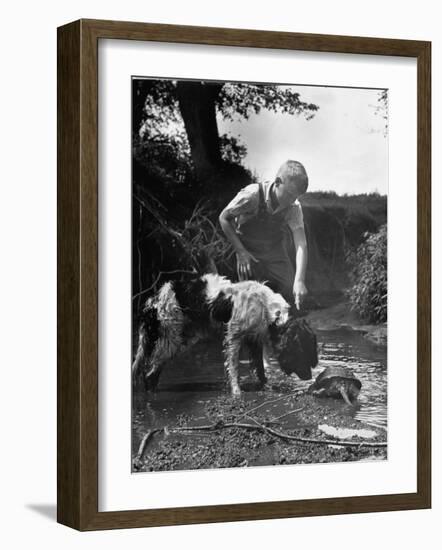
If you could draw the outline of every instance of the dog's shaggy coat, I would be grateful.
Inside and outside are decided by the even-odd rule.
[[[262,344],[271,344],[282,369],[288,374],[295,372],[303,379],[311,379],[311,370],[317,363],[316,337],[304,321],[293,319],[289,305],[280,294],[274,292],[264,284],[253,281],[233,283],[226,278],[215,274],[207,274],[200,277],[195,275],[183,281],[165,282],[157,293],[146,301],[139,327],[138,346],[132,369],[134,380],[143,375],[146,389],[155,389],[163,366],[166,361],[196,342],[209,331],[223,331],[224,363],[232,395],[240,395],[238,367],[240,347],[244,343],[248,345],[253,366],[262,385],[266,381],[262,356]]]

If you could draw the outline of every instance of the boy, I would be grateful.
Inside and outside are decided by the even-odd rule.
[[[297,199],[308,189],[308,177],[304,166],[298,161],[288,160],[278,170],[275,181],[248,185],[239,192],[220,214],[219,219],[222,229],[236,251],[238,278],[242,280],[250,278],[260,281],[267,281],[270,288],[279,293],[291,304],[295,304],[298,310],[307,291],[305,281],[307,262],[307,246],[301,205]],[[288,255],[285,238],[287,226],[292,233],[296,251],[296,273]]]

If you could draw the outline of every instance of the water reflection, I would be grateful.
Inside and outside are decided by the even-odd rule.
[[[387,350],[385,346],[379,346],[371,342],[359,332],[352,330],[340,329],[335,331],[318,332],[318,339],[321,343],[319,351],[320,367],[316,370],[320,373],[320,368],[332,365],[340,365],[351,369],[356,376],[362,383],[362,388],[359,397],[359,409],[354,417],[377,427],[387,427]]]

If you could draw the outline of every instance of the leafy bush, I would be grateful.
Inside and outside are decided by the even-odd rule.
[[[377,233],[366,233],[364,242],[358,246],[356,250],[348,254],[347,259],[351,267],[350,277],[352,285],[348,292],[352,309],[358,312],[362,317],[370,322],[379,323],[387,321],[387,225],[382,225]]]

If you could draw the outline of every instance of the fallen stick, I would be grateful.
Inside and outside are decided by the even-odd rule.
[[[279,416],[272,419],[269,423],[275,423],[279,420],[297,412],[303,411],[304,407],[300,407],[300,408],[292,410]]]
[[[156,429],[148,430],[141,441],[137,454],[133,460],[133,468],[138,471],[142,465],[142,458],[144,454],[145,449],[149,440],[156,432],[163,431],[164,428],[158,428]]]
[[[193,426],[187,426],[171,428],[170,432],[201,431],[216,431],[220,429],[233,427],[247,429],[259,429],[277,437],[284,439],[307,443],[330,445],[335,445],[359,447],[387,447],[387,442],[354,442],[339,440],[319,439],[296,436],[275,430],[260,423],[252,417],[247,417],[256,423],[255,424],[241,423],[236,422],[230,423],[225,423],[219,422],[211,425]]]
[[[302,392],[298,391],[293,393],[284,395],[279,397],[275,399],[265,401],[254,407],[240,414],[237,418],[237,420],[238,420],[248,415],[252,412],[266,405],[274,403],[282,400],[283,399],[290,398],[298,396],[298,395]]]

